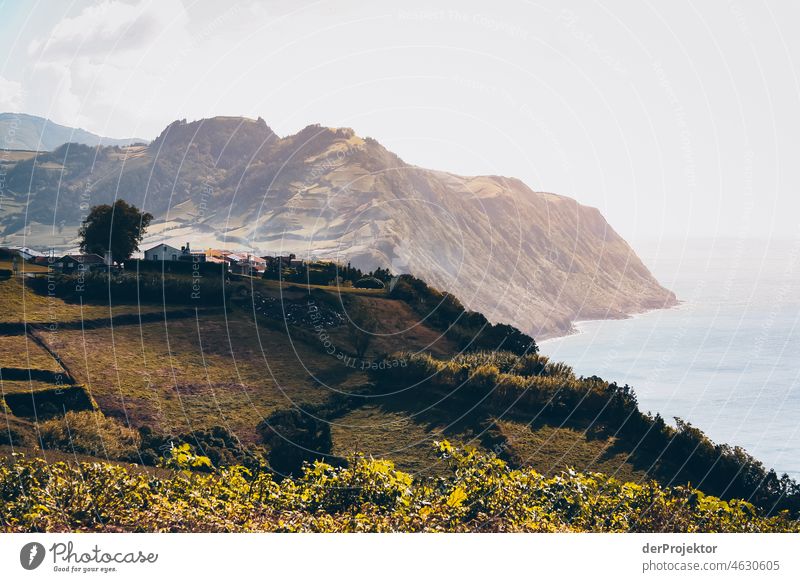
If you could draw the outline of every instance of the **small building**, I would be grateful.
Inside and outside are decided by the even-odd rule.
[[[178,260],[187,262],[198,263],[205,263],[207,258],[206,251],[193,251],[190,247],[190,243],[187,242],[186,245],[181,247],[181,253]]]
[[[4,247],[0,248],[0,256],[5,256],[10,257],[17,256],[23,260],[28,261],[32,261],[37,258],[46,257],[45,253],[37,251],[28,247],[18,246],[12,246],[8,247]]]
[[[206,259],[207,262],[220,263],[224,263],[230,265],[232,261],[228,256],[230,253],[227,251],[216,249],[207,249],[205,253]]]
[[[93,253],[87,254],[68,254],[56,259],[53,264],[53,268],[64,273],[72,273],[82,271],[87,271],[106,267],[106,263],[105,258]]]
[[[259,273],[263,273],[267,267],[267,261],[260,257],[255,255],[248,255],[247,261],[251,266],[253,270]]]
[[[231,261],[230,268],[233,273],[251,275],[256,275],[264,272],[267,267],[267,261],[261,257],[249,253],[235,252],[231,252],[226,255],[227,259]]]
[[[182,253],[181,250],[166,244],[161,243],[144,251],[144,260],[155,261],[178,261]]]
[[[31,261],[38,257],[42,257],[46,256],[45,253],[40,252],[35,250],[28,247],[18,247],[19,254],[23,259],[27,261]]]

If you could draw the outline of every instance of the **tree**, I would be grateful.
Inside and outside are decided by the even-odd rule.
[[[283,475],[299,475],[302,471],[304,463],[310,463],[318,459],[327,459],[332,448],[332,439],[329,423],[302,411],[293,409],[278,411],[259,423],[257,429],[269,450],[268,458],[271,468]]]
[[[364,358],[375,334],[378,325],[377,321],[370,312],[365,305],[354,298],[347,306],[347,314],[349,321],[348,327],[352,342],[356,353],[356,357],[360,359]]]
[[[120,199],[112,205],[100,205],[92,207],[89,214],[83,222],[79,232],[81,240],[80,248],[82,252],[89,252],[104,256],[107,251],[111,252],[112,260],[117,264],[129,258],[134,252],[139,250],[138,246],[142,239],[146,230],[153,218],[150,213],[142,212],[136,207]]]

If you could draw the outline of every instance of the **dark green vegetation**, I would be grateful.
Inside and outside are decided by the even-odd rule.
[[[9,459],[0,471],[5,530],[410,531],[785,531],[796,529],[798,485],[769,471],[739,448],[711,443],[698,429],[680,421],[674,427],[640,412],[632,389],[596,378],[577,378],[569,367],[541,356],[533,339],[508,325],[491,325],[482,315],[466,310],[457,299],[407,275],[394,280],[384,290],[312,285],[238,276],[193,276],[152,272],[116,274],[96,273],[27,280],[12,278],[0,282],[0,300],[14,308],[0,325],[0,376],[2,391],[0,452]],[[12,449],[58,462],[64,453],[103,463],[52,465],[10,457]],[[393,461],[370,461],[356,453]]]
[[[153,218],[151,214],[144,212],[120,199],[109,205],[105,204],[92,207],[88,215],[83,221],[79,234],[81,240],[80,247],[83,252],[92,253],[104,256],[107,251],[111,252],[112,259],[116,264],[120,264],[131,257],[134,251],[138,251],[140,243],[146,230]]]
[[[388,284],[392,277],[391,273],[385,269],[379,268],[366,274],[360,269],[349,264],[341,265],[331,261],[313,261],[305,262],[301,268],[287,266],[281,262],[275,261],[269,265],[263,274],[264,279],[275,280],[312,285],[343,287],[347,288],[352,287],[382,289]],[[363,279],[374,279],[378,282],[370,285],[355,285]]]
[[[461,355],[446,361],[419,354],[395,354],[407,362],[406,366],[394,371],[376,370],[372,373],[378,386],[390,392],[407,391],[405,398],[428,399],[432,406],[446,398],[448,407],[461,400],[463,409],[472,405],[474,413],[484,415],[487,430],[493,431],[498,418],[527,424],[544,423],[555,426],[579,426],[591,431],[593,438],[603,440],[614,439],[613,451],[627,453],[627,464],[666,484],[691,483],[705,491],[722,497],[746,499],[771,511],[789,510],[796,514],[800,508],[800,487],[786,476],[779,478],[741,448],[714,444],[699,429],[677,418],[677,428],[669,427],[659,415],[653,417],[639,411],[635,395],[630,387],[606,382],[599,377],[577,378],[569,367],[536,354],[519,357],[507,352],[489,352]],[[526,459],[515,446],[515,438],[501,432],[495,446],[499,453],[517,466],[526,465]]]

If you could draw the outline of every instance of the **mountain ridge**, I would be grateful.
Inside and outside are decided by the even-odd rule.
[[[607,223],[598,209],[581,205],[573,198],[533,190],[518,178],[497,176],[465,176],[411,165],[373,139],[359,137],[353,129],[309,125],[292,135],[280,137],[260,118],[218,117],[195,121],[180,120],[170,123],[150,145],[116,148],[69,145],[6,166],[8,190],[13,194],[0,218],[0,237],[6,241],[26,239],[26,244],[68,247],[76,243],[74,232],[81,219],[80,202],[98,205],[121,197],[156,216],[145,244],[160,242],[179,245],[244,247],[268,254],[287,252],[351,263],[367,270],[379,267],[411,273],[463,298],[469,308],[485,313],[490,320],[513,323],[539,338],[568,333],[577,319],[616,318],[677,303],[674,295],[659,285],[629,245]]]
[[[8,113],[0,113],[0,147],[7,150],[44,151],[51,151],[66,143],[78,143],[91,146],[125,146],[137,143],[146,143],[150,140],[139,138],[112,138],[101,136],[80,128],[65,126],[43,117],[20,113]]]

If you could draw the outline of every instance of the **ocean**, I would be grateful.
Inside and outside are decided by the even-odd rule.
[[[540,342],[541,353],[570,364],[578,375],[595,375],[634,387],[642,410],[661,414],[668,422],[678,416],[702,430],[715,442],[741,446],[770,468],[800,480],[800,240],[701,240],[646,242],[632,245],[659,282],[675,292],[682,304],[675,308],[648,312],[628,319],[578,322],[576,334]]]

